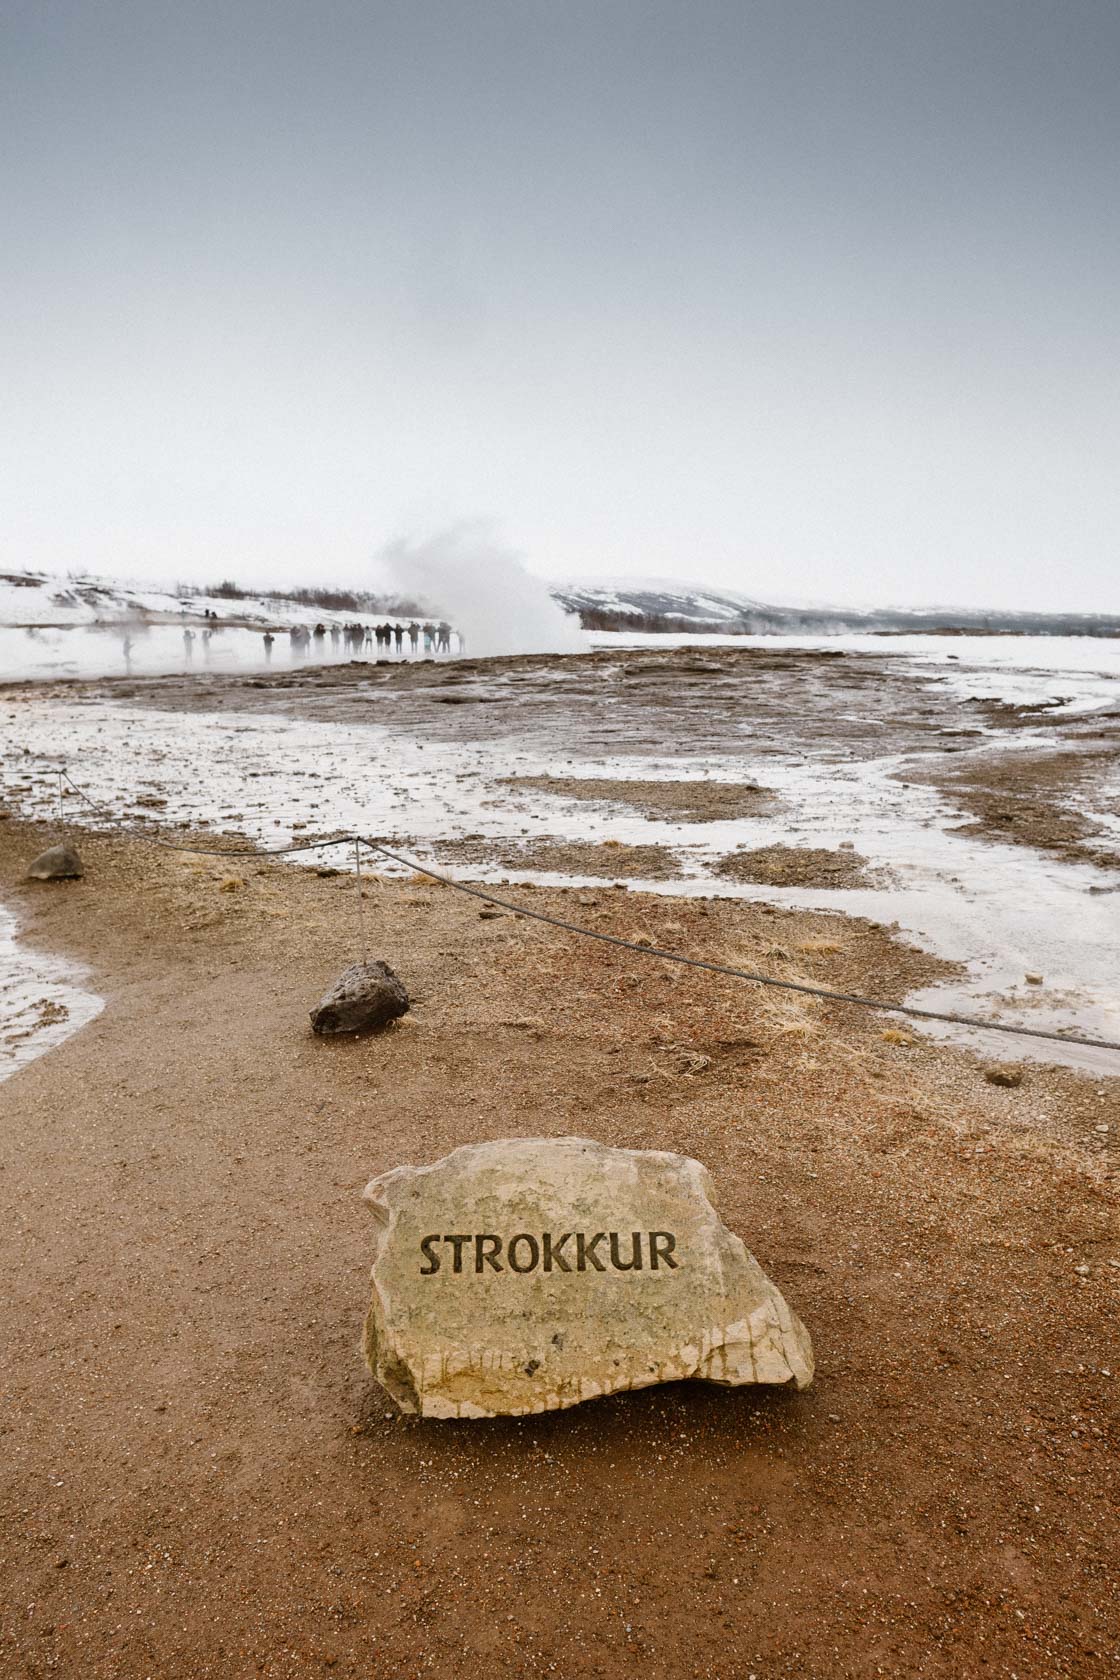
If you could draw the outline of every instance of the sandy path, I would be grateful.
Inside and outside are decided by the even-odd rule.
[[[1018,1089],[994,1088],[965,1053],[883,1037],[884,1020],[751,990],[572,941],[512,918],[482,921],[468,899],[408,884],[369,888],[371,940],[413,989],[414,1016],[381,1039],[329,1044],[310,1037],[306,1009],[352,953],[353,881],[272,867],[192,866],[137,845],[88,838],[86,881],[53,889],[15,885],[40,836],[9,823],[0,835],[0,887],[38,944],[88,961],[108,1007],[89,1027],[0,1086],[0,1251],[5,1281],[0,1482],[1,1674],[165,1679],[252,1675],[719,1677],[1077,1676],[1112,1674],[1117,1631],[1114,1453],[1106,1438],[1120,1371],[1115,1335],[1115,1158],[1106,1143],[1120,1135],[1120,1084],[1028,1067]],[[722,1209],[812,1328],[820,1375],[804,1395],[667,1386],[535,1421],[450,1426],[397,1419],[356,1352],[372,1242],[359,1191],[371,1173],[482,1137],[572,1131],[620,1144],[685,1149],[713,1168]],[[664,902],[606,888],[593,894],[532,893],[613,930],[900,996],[936,967],[866,924],[735,903]]]

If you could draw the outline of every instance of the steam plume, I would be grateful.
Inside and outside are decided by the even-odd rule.
[[[468,655],[487,656],[520,653],[561,653],[585,651],[588,645],[575,616],[562,611],[542,581],[528,572],[520,555],[496,542],[484,526],[462,525],[417,542],[402,539],[388,546],[381,556],[396,590],[422,599],[431,611],[448,620],[464,636]]]

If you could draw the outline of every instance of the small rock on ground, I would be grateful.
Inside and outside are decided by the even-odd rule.
[[[28,879],[51,880],[81,878],[84,873],[83,865],[76,849],[68,842],[63,842],[48,849],[33,860],[27,871]]]
[[[320,1035],[371,1031],[383,1027],[409,1010],[410,1002],[406,988],[394,971],[383,961],[373,960],[350,965],[310,1013],[313,1030]]]

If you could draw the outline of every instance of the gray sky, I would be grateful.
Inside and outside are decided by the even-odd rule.
[[[766,598],[1117,608],[1120,604],[1120,307],[1120,9],[1115,0],[765,0],[539,0],[307,0],[0,0],[0,356],[0,565],[103,569],[158,579],[361,582],[382,543],[481,516],[548,575],[663,575],[721,584]]]

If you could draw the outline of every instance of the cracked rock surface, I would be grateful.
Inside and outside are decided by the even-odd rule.
[[[814,1372],[809,1334],[741,1241],[722,1224],[710,1201],[710,1176],[699,1162],[677,1153],[615,1149],[583,1138],[501,1140],[462,1147],[428,1167],[401,1166],[369,1182],[363,1197],[379,1223],[372,1298],[364,1334],[369,1368],[402,1410],[431,1417],[470,1418],[552,1411],[617,1391],[691,1377],[726,1385],[761,1383],[808,1385]]]

